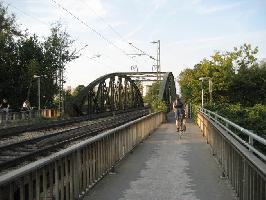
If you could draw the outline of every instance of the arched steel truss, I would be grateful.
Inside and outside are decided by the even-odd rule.
[[[132,109],[137,108],[144,107],[143,99],[141,94],[137,86],[133,80],[124,73],[112,73],[103,76],[95,80],[82,90],[79,94],[68,106],[68,111],[69,115],[73,116],[77,116],[95,114],[101,113],[108,112]]]
[[[176,97],[176,90],[174,77],[172,73],[170,72],[166,72],[163,77],[163,80],[161,81],[161,85],[159,93],[159,98],[165,102],[168,108],[168,111],[170,111],[172,106],[172,103]]]
[[[160,83],[159,97],[161,100],[165,102],[168,108],[168,111],[170,111],[172,106],[172,103],[176,97],[176,90],[174,77],[172,73],[173,72],[158,72],[160,73],[154,72],[125,72],[124,74],[131,77],[131,79],[132,79],[139,82],[148,82],[152,83],[153,82],[160,81],[161,85]],[[159,77],[159,81],[158,79]]]

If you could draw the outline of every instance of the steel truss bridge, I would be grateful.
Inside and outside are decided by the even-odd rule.
[[[90,83],[87,87],[82,90],[79,94],[72,102],[67,105],[67,113],[71,116],[94,115],[101,113],[138,109],[144,107],[143,98],[138,86],[142,82],[150,82],[150,83],[158,81],[160,82],[159,98],[164,101],[169,109],[172,101],[174,100],[176,94],[176,90],[174,78],[173,74],[170,72],[159,72],[161,73],[153,72],[120,72],[118,73],[112,73],[102,76]]]

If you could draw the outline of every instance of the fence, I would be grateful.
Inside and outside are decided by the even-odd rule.
[[[144,140],[147,136],[165,120],[165,113],[154,113],[119,127],[108,131],[74,145],[54,154],[36,161],[21,168],[0,176],[0,200],[38,200],[43,199],[68,200],[79,199],[86,192],[109,171],[113,168],[115,164],[134,148],[137,144]]]
[[[265,155],[253,146],[254,139],[262,145],[266,145],[266,140],[222,117],[210,111],[203,109],[199,114],[198,112],[197,122],[208,142],[211,146],[213,155],[216,156],[223,170],[225,176],[227,176],[236,192],[240,200],[266,200],[266,172]],[[248,137],[248,141],[246,141],[237,135],[233,130],[241,133]]]
[[[0,112],[0,125],[6,125],[10,123],[18,123],[23,121],[27,121],[40,117],[40,112],[37,110],[28,110],[30,111],[13,112]]]
[[[34,110],[15,112],[0,112],[0,126],[8,127],[9,126],[14,126],[18,125],[31,124],[35,120],[41,118],[39,117],[51,118],[55,118],[59,116],[59,114],[58,110],[50,109],[43,109],[41,110]]]

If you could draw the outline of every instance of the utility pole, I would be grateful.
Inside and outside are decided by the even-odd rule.
[[[60,44],[60,54],[59,67],[58,74],[57,79],[58,77],[59,91],[59,103],[58,107],[60,116],[61,118],[64,114],[64,92],[63,88],[64,84],[64,70],[62,56],[62,44]]]
[[[161,63],[160,56],[160,40],[158,40],[158,58],[157,56],[158,64],[158,71],[160,74],[161,70],[161,65],[160,61]],[[161,79],[160,77],[159,79]]]
[[[157,68],[156,72],[157,70],[157,80],[158,80],[162,79],[160,77],[161,68],[160,59],[160,40],[155,41],[151,42],[154,44],[158,44],[157,49],[157,57],[156,62]]]
[[[41,94],[40,93],[40,76],[36,75],[32,76],[35,78],[37,78],[38,90],[38,109],[40,112],[41,108],[41,104],[40,101],[41,103],[40,98]]]

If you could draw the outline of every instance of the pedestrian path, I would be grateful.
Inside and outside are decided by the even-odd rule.
[[[169,122],[161,125],[150,137],[141,144],[126,158],[115,168],[115,172],[108,175],[101,181],[85,196],[84,200],[231,200],[235,199],[233,191],[227,180],[221,178],[221,170],[211,153],[210,149],[205,140],[202,136],[198,127],[192,123],[187,123],[187,131],[181,138],[177,135],[173,117],[170,117]]]

